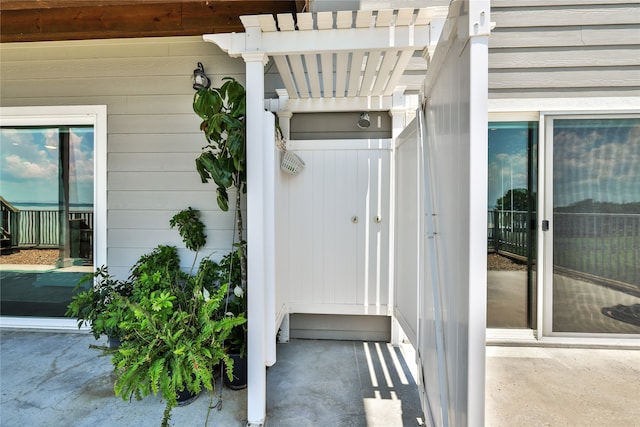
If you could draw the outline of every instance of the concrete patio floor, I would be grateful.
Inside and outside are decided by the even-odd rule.
[[[565,427],[640,427],[640,406],[637,401],[640,394],[640,349],[587,349],[581,348],[488,346],[486,353],[487,367],[485,389],[486,427],[537,427],[542,426]]]
[[[384,343],[341,341],[292,340],[289,344],[278,344],[278,362],[267,371],[267,426],[376,426],[387,427],[419,425],[422,416],[415,379],[415,365],[409,348],[394,348]],[[640,405],[636,404],[640,391],[640,350],[623,350],[514,347],[487,347],[486,426],[640,426]],[[150,396],[140,401],[127,402],[113,396],[113,379],[110,361],[88,345],[97,343],[87,333],[53,333],[0,330],[0,426],[62,426],[66,427],[103,426],[156,426],[160,424],[164,407],[161,397]],[[173,409],[172,426],[244,426],[246,422],[246,391],[234,391],[218,387],[213,394],[204,393],[190,405]],[[219,401],[222,392],[221,409],[208,409]],[[470,426],[482,424],[470,419]]]
[[[387,426],[417,425],[421,414],[418,392],[410,368],[412,357],[406,358],[401,349],[384,343],[341,341],[292,340],[289,344],[278,344],[278,362],[267,371],[268,426]],[[93,426],[158,426],[161,422],[164,406],[161,396],[149,396],[140,401],[124,401],[113,394],[113,375],[109,357],[101,357],[102,351],[89,348],[91,344],[105,345],[107,341],[98,343],[88,333],[50,333],[1,330],[0,335],[0,426],[78,427]],[[173,409],[170,423],[174,426],[246,426],[246,390],[233,391],[218,384],[214,393],[203,393],[190,405]],[[221,401],[220,409],[208,409]]]

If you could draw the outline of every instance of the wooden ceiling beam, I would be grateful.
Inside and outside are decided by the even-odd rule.
[[[0,42],[48,41],[111,38],[200,35],[210,33],[243,32],[244,28],[238,16],[268,13],[297,13],[296,7],[304,7],[297,0],[182,0],[97,0],[93,1],[81,0],[1,0],[0,5]]]

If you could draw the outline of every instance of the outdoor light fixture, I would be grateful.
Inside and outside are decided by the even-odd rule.
[[[361,129],[365,129],[369,128],[370,124],[371,124],[369,114],[366,112],[361,113],[361,114],[357,123],[357,126]]]
[[[193,79],[193,89],[198,90],[210,87],[210,80],[205,73],[202,63],[198,61],[197,68],[193,72],[192,81]]]

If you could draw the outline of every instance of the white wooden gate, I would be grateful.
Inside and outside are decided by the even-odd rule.
[[[306,164],[302,173],[288,180],[289,251],[288,278],[290,285],[289,311],[293,313],[353,314],[389,315],[389,230],[390,140],[376,141],[376,149],[369,149],[371,140],[328,141],[294,141],[289,143]]]

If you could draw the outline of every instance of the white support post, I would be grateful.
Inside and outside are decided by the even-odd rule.
[[[392,159],[390,167],[391,190],[390,195],[390,206],[395,206],[395,179],[396,175],[395,166],[395,151],[396,139],[400,134],[406,125],[405,119],[406,115],[405,100],[403,93],[404,87],[400,88],[402,89],[393,92],[392,97],[392,108],[389,113],[392,119],[392,132],[393,144]],[[396,305],[395,296],[395,262],[390,262],[389,269],[389,296],[391,320],[391,344],[397,348],[404,339],[403,332],[395,316],[395,309]],[[394,233],[390,233],[390,240],[389,242],[391,253],[395,255],[395,238]],[[391,208],[390,215],[391,224],[395,224],[395,210]]]
[[[282,132],[282,136],[287,140],[291,139],[290,138],[290,122],[293,115],[291,111],[280,111],[276,114],[278,114],[280,128]]]
[[[486,241],[487,205],[486,178],[488,174],[487,140],[488,114],[488,48],[491,23],[490,18],[490,0],[468,0],[470,65],[470,87],[469,100],[470,116],[469,131],[471,138],[469,149],[470,166],[469,177],[469,270],[471,278],[468,290],[469,311],[468,340],[468,400],[467,415],[469,420],[485,420],[485,372],[487,275]]]
[[[282,135],[285,140],[290,140],[290,121],[293,115],[292,111],[282,111],[278,110],[277,114],[279,119],[279,124]],[[280,325],[280,332],[277,338],[277,343],[288,343],[289,341],[290,332],[289,313],[287,312],[284,316]],[[277,90],[279,100],[280,108],[286,105],[288,98],[286,91]],[[288,283],[287,285],[287,291],[288,289]]]
[[[264,245],[265,269],[265,318],[265,366],[271,366],[276,363],[276,257],[275,228],[276,224],[275,203],[275,180],[276,166],[275,127],[275,117],[271,112],[263,111],[264,120],[263,124],[264,146],[263,161],[264,169],[263,184],[264,196],[263,200],[264,206],[264,230],[265,234]]]
[[[266,328],[265,285],[266,267],[265,248],[266,244],[265,199],[263,180],[265,173],[264,155],[265,151],[264,136],[264,67],[266,55],[261,52],[242,54],[246,64],[246,130],[247,195],[248,279],[247,289],[248,299],[248,338],[247,349],[248,365],[247,416],[248,426],[263,426],[266,418]]]

